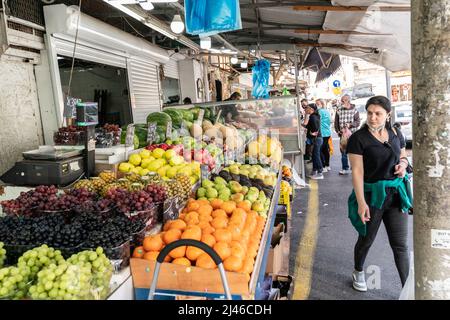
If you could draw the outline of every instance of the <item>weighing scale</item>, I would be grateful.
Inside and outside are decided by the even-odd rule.
[[[0,179],[5,183],[21,186],[54,185],[61,187],[69,185],[84,175],[86,178],[90,178],[94,173],[95,169],[95,127],[98,122],[98,108],[96,103],[78,103],[76,125],[85,127],[86,130],[84,146],[41,146],[37,149],[22,153],[24,160],[16,162],[15,166],[4,174]]]

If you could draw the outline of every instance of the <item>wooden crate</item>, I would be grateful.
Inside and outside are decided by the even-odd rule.
[[[187,267],[164,262],[161,267],[157,285],[158,289],[164,290],[183,291],[187,293],[192,292],[216,293],[223,294],[224,290],[218,269],[212,270],[195,267]],[[134,288],[142,288],[149,289],[152,281],[155,264],[155,262],[142,259],[132,258],[130,262]],[[233,272],[226,272],[228,283],[230,288],[231,294],[236,295],[249,296],[249,278],[244,274]]]

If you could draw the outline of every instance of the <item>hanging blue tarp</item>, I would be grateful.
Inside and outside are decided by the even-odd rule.
[[[269,88],[270,66],[270,61],[263,59],[261,60],[257,60],[254,65],[252,69],[253,75],[253,85],[252,96],[256,98],[269,98]]]
[[[194,35],[198,35],[201,37],[209,36],[223,32],[232,31],[242,29],[241,15],[240,14],[239,0],[185,0],[185,16],[187,33]]]

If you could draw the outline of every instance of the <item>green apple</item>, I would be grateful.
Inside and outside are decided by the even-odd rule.
[[[214,187],[214,183],[211,181],[206,179],[202,181],[202,187],[207,188],[209,187],[212,188]]]
[[[259,194],[259,189],[255,187],[250,187],[249,189],[249,193],[254,193]]]
[[[244,199],[244,195],[241,193],[236,193],[231,196],[231,200],[237,203],[243,201]]]
[[[230,189],[226,188],[225,188],[221,190],[220,189],[219,195],[222,194],[229,196],[231,196],[231,192]]]
[[[218,198],[224,201],[229,201],[230,199],[230,195],[223,194],[219,194]]]
[[[197,198],[205,197],[206,193],[206,189],[202,187],[200,187],[199,189],[198,187],[197,194]]]
[[[206,197],[209,198],[217,198],[218,194],[218,191],[216,189],[212,188],[207,188],[206,191]]]
[[[256,201],[254,202],[253,202],[252,206],[252,210],[259,212],[263,211],[264,210],[264,206],[260,201]]]
[[[230,188],[232,193],[238,193],[242,191],[242,187],[238,182],[234,181],[230,181],[229,184],[229,188]]]
[[[226,180],[219,176],[215,177],[214,181],[216,185],[218,184],[222,184],[227,185],[227,184]]]
[[[244,196],[248,193],[249,189],[247,186],[243,186],[241,192]]]
[[[196,200],[207,200],[209,199],[205,197],[201,197]]]
[[[246,196],[245,194],[245,200],[247,200],[251,202],[252,203],[254,203],[258,198],[258,194],[252,193],[249,192],[249,194],[248,192]]]

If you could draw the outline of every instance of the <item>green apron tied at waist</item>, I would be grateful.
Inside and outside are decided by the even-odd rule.
[[[381,180],[374,183],[364,183],[364,193],[371,193],[371,198],[369,207],[374,207],[378,209],[382,209],[386,196],[386,187],[395,188],[399,193],[401,205],[401,212],[407,212],[412,206],[412,200],[406,189],[406,185],[408,178],[408,174],[403,178],[397,178],[393,180]],[[366,236],[366,225],[362,222],[358,212],[358,204],[354,189],[348,199],[348,216],[352,224],[361,236]]]

